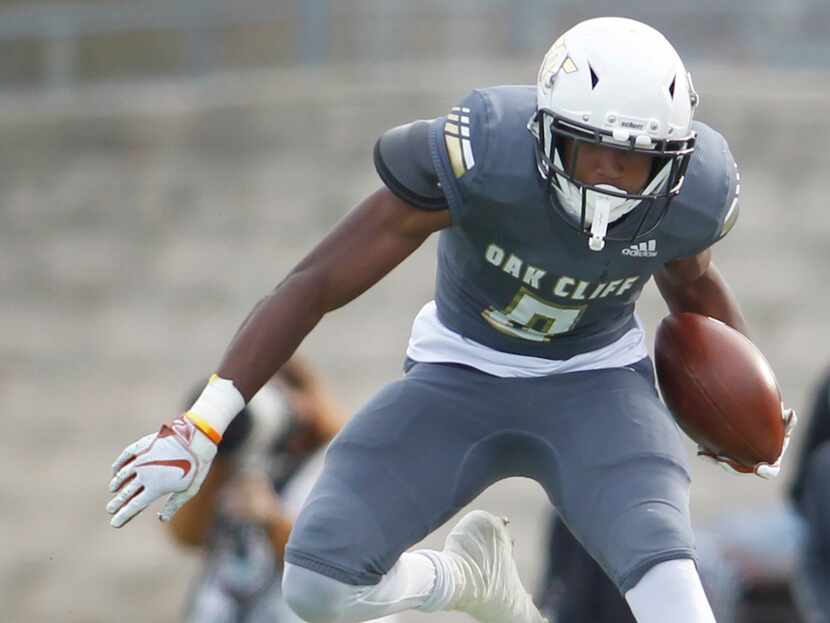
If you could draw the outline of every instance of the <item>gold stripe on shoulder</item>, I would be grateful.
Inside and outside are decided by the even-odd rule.
[[[464,175],[465,169],[463,157],[462,153],[461,140],[459,137],[450,135],[445,133],[445,141],[450,161],[455,177],[459,178]]]
[[[719,237],[721,238],[728,234],[735,224],[739,213],[739,206],[738,197],[736,196],[733,200],[732,204],[724,220]]]

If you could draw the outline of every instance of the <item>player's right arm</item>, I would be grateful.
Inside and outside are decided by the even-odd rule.
[[[438,181],[429,141],[430,121],[416,121],[389,130],[377,141],[374,151],[375,166],[385,186],[365,199],[338,224],[289,274],[274,290],[257,304],[232,340],[217,371],[220,377],[231,380],[246,401],[287,361],[303,339],[325,314],[346,304],[367,290],[418,248],[429,235],[450,225],[450,211]]]
[[[166,521],[197,492],[206,476],[224,430],[252,396],[288,360],[304,338],[325,314],[346,304],[371,287],[419,247],[430,234],[451,225],[450,216],[430,161],[427,122],[417,122],[388,131],[378,142],[375,151],[377,169],[386,185],[362,201],[299,263],[277,287],[256,305],[230,342],[218,370],[189,411],[155,434],[147,435],[126,448],[112,466],[113,476],[109,486],[113,496],[107,507],[113,527],[121,527],[159,497],[171,494],[158,517]]]
[[[232,340],[218,371],[220,378],[231,379],[246,401],[257,391],[294,352],[302,340],[328,312],[343,306],[371,287],[419,247],[430,234],[448,226],[450,222],[448,210],[427,211],[414,206],[395,195],[387,188],[382,188],[368,197],[343,219],[288,275],[275,289],[258,303]]]

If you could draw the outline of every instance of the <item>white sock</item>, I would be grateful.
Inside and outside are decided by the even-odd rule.
[[[694,563],[691,559],[677,559],[660,563],[651,568],[635,586],[624,594],[637,623],[664,623],[668,621],[675,623],[716,623]]]
[[[408,553],[403,553],[391,570],[382,577],[381,581],[366,592],[362,594],[355,604],[369,608],[378,608],[378,616],[409,609],[418,608],[430,597],[436,582],[436,569],[431,559],[423,555],[419,551]]]
[[[453,561],[446,552],[430,550],[417,550],[412,554],[419,554],[424,558],[430,561],[434,571],[434,583],[427,598],[417,609],[424,612],[433,612],[447,610],[456,595],[460,583],[464,581],[463,574],[453,573]]]

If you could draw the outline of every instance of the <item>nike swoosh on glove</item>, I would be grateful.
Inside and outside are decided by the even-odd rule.
[[[125,448],[112,466],[113,477],[110,483],[110,491],[115,494],[106,507],[107,512],[114,515],[110,522],[113,527],[120,528],[157,499],[167,494],[171,494],[158,516],[163,521],[168,521],[183,504],[197,493],[217,452],[217,446],[188,419],[182,416],[162,426],[158,433],[147,435]]]
[[[790,443],[792,433],[798,423],[798,418],[794,409],[782,409],[782,415],[785,425],[784,441],[781,453],[776,461],[771,464],[762,462],[750,467],[738,463],[728,457],[717,455],[698,445],[698,456],[715,463],[727,472],[737,475],[755,475],[764,479],[774,479],[780,474],[782,459]]]

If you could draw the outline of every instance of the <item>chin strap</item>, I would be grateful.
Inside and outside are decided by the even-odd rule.
[[[606,197],[597,197],[590,231],[589,248],[593,251],[601,251],[605,245],[605,238],[607,231],[610,215],[611,203]]]

